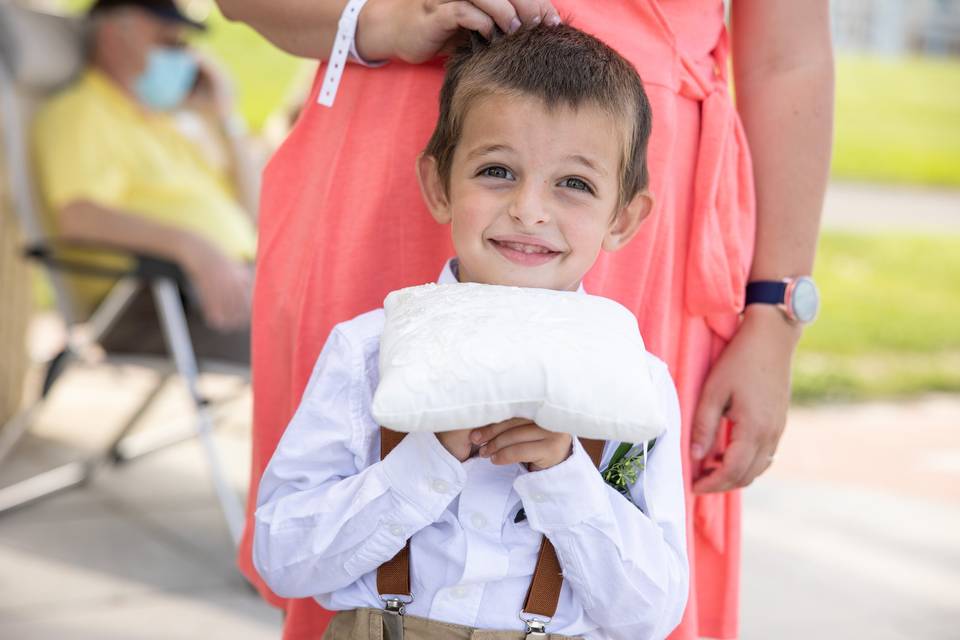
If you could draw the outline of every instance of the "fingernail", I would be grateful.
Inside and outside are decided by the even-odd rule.
[[[536,16],[532,19],[532,26],[536,27],[535,26],[539,25],[542,19],[540,15]]]
[[[693,444],[691,448],[691,455],[695,460],[699,460],[703,458],[704,453],[702,445],[697,444]]]
[[[508,32],[512,34],[518,30],[522,25],[521,21],[518,17],[514,17],[511,22],[509,26]]]
[[[546,19],[549,26],[557,26],[561,23],[561,19],[559,15],[555,14]]]
[[[482,438],[482,434],[478,431],[474,431],[470,436],[470,440],[475,443],[480,443]]]

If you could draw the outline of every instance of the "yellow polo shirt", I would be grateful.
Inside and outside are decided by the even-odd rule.
[[[198,148],[178,131],[169,115],[149,112],[143,109],[99,71],[89,68],[79,80],[46,103],[38,113],[33,126],[34,153],[42,195],[49,214],[48,226],[53,235],[57,233],[57,211],[71,201],[82,199],[128,212],[133,215],[193,232],[205,238],[230,256],[251,262],[255,255],[256,232],[253,223],[236,199],[227,175],[209,166]],[[81,313],[87,313],[106,293],[113,283],[100,279],[84,278],[73,281],[72,292]],[[85,257],[102,264],[117,264],[106,255],[84,251]]]

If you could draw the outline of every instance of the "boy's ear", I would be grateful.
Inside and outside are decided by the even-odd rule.
[[[639,193],[625,206],[620,209],[612,221],[601,247],[607,251],[615,251],[626,245],[638,232],[641,223],[651,212],[653,204],[652,196],[646,190]]]
[[[436,158],[425,153],[420,153],[417,158],[416,169],[420,189],[425,202],[435,220],[442,225],[450,222],[452,217],[446,191],[438,171]]]

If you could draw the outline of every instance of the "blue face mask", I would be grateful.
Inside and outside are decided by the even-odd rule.
[[[134,90],[140,101],[152,109],[164,111],[172,109],[181,103],[194,85],[198,71],[197,61],[188,51],[179,48],[155,47],[149,51],[146,70],[136,79]]]

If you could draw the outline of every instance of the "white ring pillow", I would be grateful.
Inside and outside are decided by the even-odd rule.
[[[433,432],[478,427],[516,417],[526,418],[549,430],[591,438],[639,443],[659,436],[665,429],[664,411],[649,372],[650,360],[632,312],[612,300],[583,293],[465,283],[410,287],[390,293],[385,300],[385,325],[380,348],[380,379],[373,401],[373,416],[383,427],[404,432],[426,431]]]

